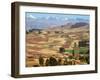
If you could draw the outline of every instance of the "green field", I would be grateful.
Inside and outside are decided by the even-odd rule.
[[[74,53],[85,53],[89,50],[88,49],[87,47],[80,47],[79,50],[74,50]],[[65,53],[68,52],[69,53],[73,53],[73,50],[66,50],[65,48]]]

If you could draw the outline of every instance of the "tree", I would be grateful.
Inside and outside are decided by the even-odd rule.
[[[62,59],[60,57],[58,60],[58,65],[61,65]]]
[[[49,66],[49,59],[47,59],[45,65],[48,66]]]
[[[58,65],[58,63],[56,59],[57,58],[51,57],[49,59],[49,64],[50,66],[54,66]]]
[[[60,53],[62,53],[66,50],[62,47],[60,47],[59,50]]]
[[[40,56],[39,59],[39,63],[42,67],[44,63],[44,60],[42,56]]]
[[[78,47],[77,46],[76,41],[74,44],[74,48]]]

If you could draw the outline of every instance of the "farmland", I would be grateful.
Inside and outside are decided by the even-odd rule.
[[[63,26],[49,28],[43,29],[39,30],[41,29],[34,29],[30,31],[26,32],[26,67],[30,67],[43,66],[51,66],[48,62],[46,65],[47,60],[51,59],[49,58],[54,58],[56,60],[55,63],[56,67],[58,65],[78,65],[89,64],[89,30],[88,25],[86,25],[82,27],[74,27],[76,28],[69,27],[71,28],[66,27],[66,24],[65,26],[61,27]]]

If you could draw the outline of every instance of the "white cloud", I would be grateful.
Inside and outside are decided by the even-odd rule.
[[[30,18],[35,19],[36,19],[36,17],[32,15],[29,15]]]

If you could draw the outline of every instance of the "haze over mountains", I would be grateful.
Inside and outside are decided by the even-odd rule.
[[[85,15],[67,15],[63,14],[65,15],[61,14],[47,14],[33,13],[27,13],[25,17],[25,21],[26,25],[25,23],[26,27],[26,30],[35,29],[46,29],[50,28],[48,29],[57,28],[67,28],[65,29],[69,28],[72,28],[85,27],[87,26],[88,28],[89,24],[89,16]]]

